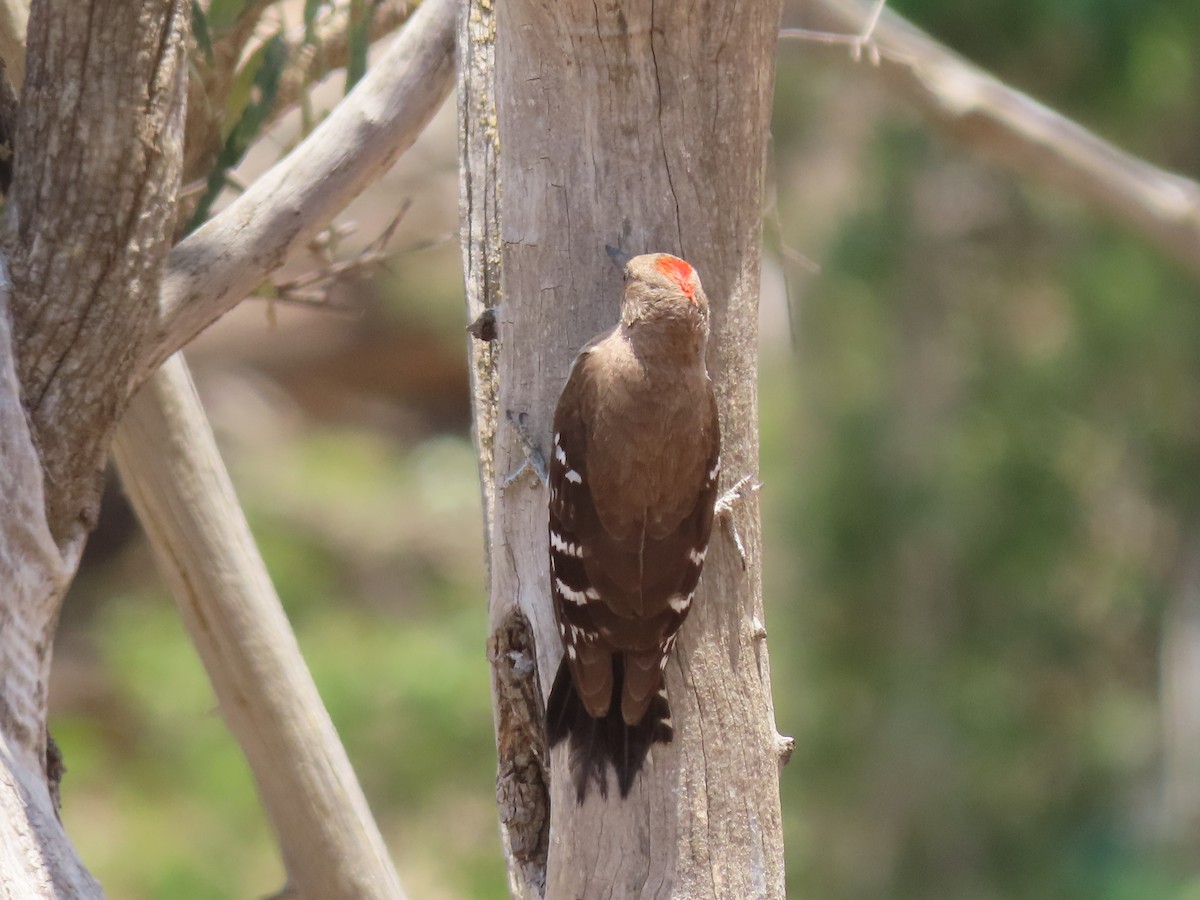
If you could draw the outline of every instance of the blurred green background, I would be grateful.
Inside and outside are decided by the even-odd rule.
[[[778,726],[798,742],[783,782],[790,896],[839,900],[962,898],[1200,899],[1200,294],[1194,281],[1134,236],[1109,225],[1072,197],[992,169],[934,132],[844,51],[788,42],[779,51],[761,359],[766,602]],[[492,794],[494,758],[486,660],[481,523],[469,419],[458,248],[453,110],[448,108],[373,197],[349,212],[364,244],[406,199],[412,201],[387,268],[337,288],[352,317],[250,301],[197,344],[190,357],[243,501],[311,666],[413,898],[506,897]],[[264,896],[282,887],[282,873],[248,773],[117,488],[64,613],[54,672],[52,730],[67,759],[63,819],[111,897],[174,900]],[[980,65],[1154,163],[1200,177],[1200,3],[1159,0],[1024,0],[1018,3],[900,0],[890,5]],[[269,163],[287,141],[257,151]]]

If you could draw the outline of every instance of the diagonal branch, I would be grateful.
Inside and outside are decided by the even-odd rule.
[[[303,898],[403,897],[403,892],[349,762],[326,713],[245,522],[182,358],[170,358],[135,398],[119,430],[115,447],[120,474],[149,536],[190,633],[204,661],[225,718],[247,757],[282,850],[291,890]],[[173,251],[162,297],[164,320],[154,360],[168,354],[253,289],[297,246],[306,242],[411,144],[449,90],[453,56],[454,0],[426,0],[381,63],[333,112],[328,121],[230,207]]]
[[[250,292],[295,249],[321,231],[346,204],[386,171],[398,155],[409,147],[449,93],[454,73],[454,27],[458,4],[453,0],[425,0],[378,63],[319,127],[287,157],[261,177],[232,204],[177,246],[170,254],[160,305],[160,320],[154,346],[139,373],[139,381]]]
[[[868,68],[889,89],[903,94],[939,127],[1017,174],[1037,178],[1076,195],[1134,231],[1200,277],[1200,183],[1159,168],[1125,152],[1067,118],[973,66],[894,13],[885,11],[870,33],[867,51],[873,59],[877,50],[880,65]],[[858,0],[818,0],[810,5],[822,30],[846,30],[860,36],[874,8]]]
[[[247,524],[182,356],[173,355],[135,398],[118,431],[114,451],[125,488],[152,543],[160,567],[208,673],[224,717],[251,766],[267,815],[277,836],[288,876],[289,895],[308,900],[348,900],[360,897],[403,898],[403,891],[350,763],[324,707]]]

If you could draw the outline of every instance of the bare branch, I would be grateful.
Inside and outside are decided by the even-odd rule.
[[[409,147],[450,91],[454,68],[454,30],[457,0],[425,0],[381,60],[316,130],[287,157],[260,178],[231,205],[178,245],[171,253],[163,289],[156,345],[143,363],[139,380],[249,293],[296,248],[302,246],[331,221],[349,201],[385,172],[397,156]]]
[[[365,277],[373,269],[383,267],[397,254],[385,248],[410,205],[406,203],[379,236],[354,256],[347,259],[335,259],[333,255],[334,238],[329,236],[336,231],[333,226],[320,233],[309,245],[309,250],[316,255],[320,263],[317,268],[288,279],[265,285],[257,296],[267,301],[269,321],[274,322],[274,305],[279,303],[305,306],[356,318],[362,311],[359,305],[337,301],[331,296],[336,287],[353,279]]]
[[[1060,114],[976,68],[889,10],[880,17],[869,41],[879,50],[882,63],[876,70],[885,88],[902,93],[939,127],[1019,175],[1030,176],[1062,188],[1106,213],[1200,276],[1200,183],[1154,166],[1123,151]],[[811,6],[818,11],[823,26],[861,31],[869,15],[868,7],[858,0],[819,0]]]
[[[886,0],[876,0],[861,33],[856,34],[822,31],[798,28],[786,28],[781,30],[780,37],[786,39],[798,39],[829,46],[838,45],[851,47],[851,59],[858,62],[865,48],[872,63],[877,66],[880,61],[879,49],[872,39],[880,17],[886,4]]]
[[[57,900],[68,897],[77,900],[99,900],[103,896],[100,886],[86,870],[73,851],[51,800],[41,766],[29,767],[20,759],[14,758],[0,733],[0,874],[6,897],[24,900]]]
[[[279,840],[292,896],[309,900],[347,900],[365,897],[402,898],[404,894],[349,761],[321,701],[242,512],[181,355],[169,359],[132,402],[113,445],[125,488],[149,537],[183,619],[205,665],[226,722],[238,740],[254,774],[267,813]]]

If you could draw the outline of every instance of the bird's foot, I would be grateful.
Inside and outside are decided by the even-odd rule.
[[[727,491],[718,498],[714,507],[714,516],[730,536],[733,542],[743,571],[748,567],[747,554],[733,515],[734,506],[740,500],[758,491],[762,486],[750,474],[741,478]]]
[[[527,424],[528,414],[524,412],[518,414],[511,410],[506,410],[506,419],[517,434],[519,444],[524,458],[520,466],[502,480],[501,488],[506,489],[520,478],[527,471],[532,472],[544,488],[548,483],[548,468],[544,455],[529,431]]]

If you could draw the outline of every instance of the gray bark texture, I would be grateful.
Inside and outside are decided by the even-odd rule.
[[[101,471],[112,433],[132,391],[132,375],[152,331],[182,156],[184,50],[190,6],[182,0],[94,0],[90,3],[45,0],[33,3],[29,17],[27,67],[17,134],[14,179],[5,210],[0,311],[0,885],[8,898],[97,897],[100,889],[78,861],[56,818],[46,752],[46,694],[53,634],[60,604],[94,517]]]
[[[574,801],[564,745],[548,755],[541,738],[542,705],[562,651],[549,604],[546,489],[528,472],[505,484],[526,458],[522,431],[544,455],[549,444],[551,415],[573,356],[587,340],[616,321],[621,278],[603,251],[607,243],[631,252],[668,251],[687,258],[699,271],[714,312],[708,366],[717,387],[723,431],[723,487],[757,471],[757,315],[765,157],[780,6],[777,0],[684,4],[605,0],[472,0],[460,21],[460,110],[464,257],[469,318],[494,310],[495,341],[472,341],[476,423],[490,560],[490,640],[499,762],[498,797],[513,894],[526,898],[644,897],[751,898],[784,896],[778,776],[788,745],[774,727],[761,598],[759,516],[753,491],[732,509],[746,552],[744,568],[727,527],[715,531],[699,595],[666,675],[677,737],[671,745],[658,745],[628,799]]]
[[[183,152],[187,2],[81,3],[42,0],[30,14],[27,60],[14,183],[7,198],[0,289],[0,898],[99,897],[102,891],[78,860],[55,813],[58,761],[46,753],[46,687],[57,611],[94,518],[99,471],[116,434],[119,467],[214,685],[221,707],[253,770],[287,870],[287,896],[302,898],[400,898],[404,895],[349,762],[316,692],[240,511],[181,357],[160,363],[250,291],[408,148],[452,85],[455,0],[426,0],[379,64],[313,134],[236,202],[169,253]],[[0,17],[2,46],[20,44],[15,25]],[[132,391],[148,377],[151,382],[131,401]]]

